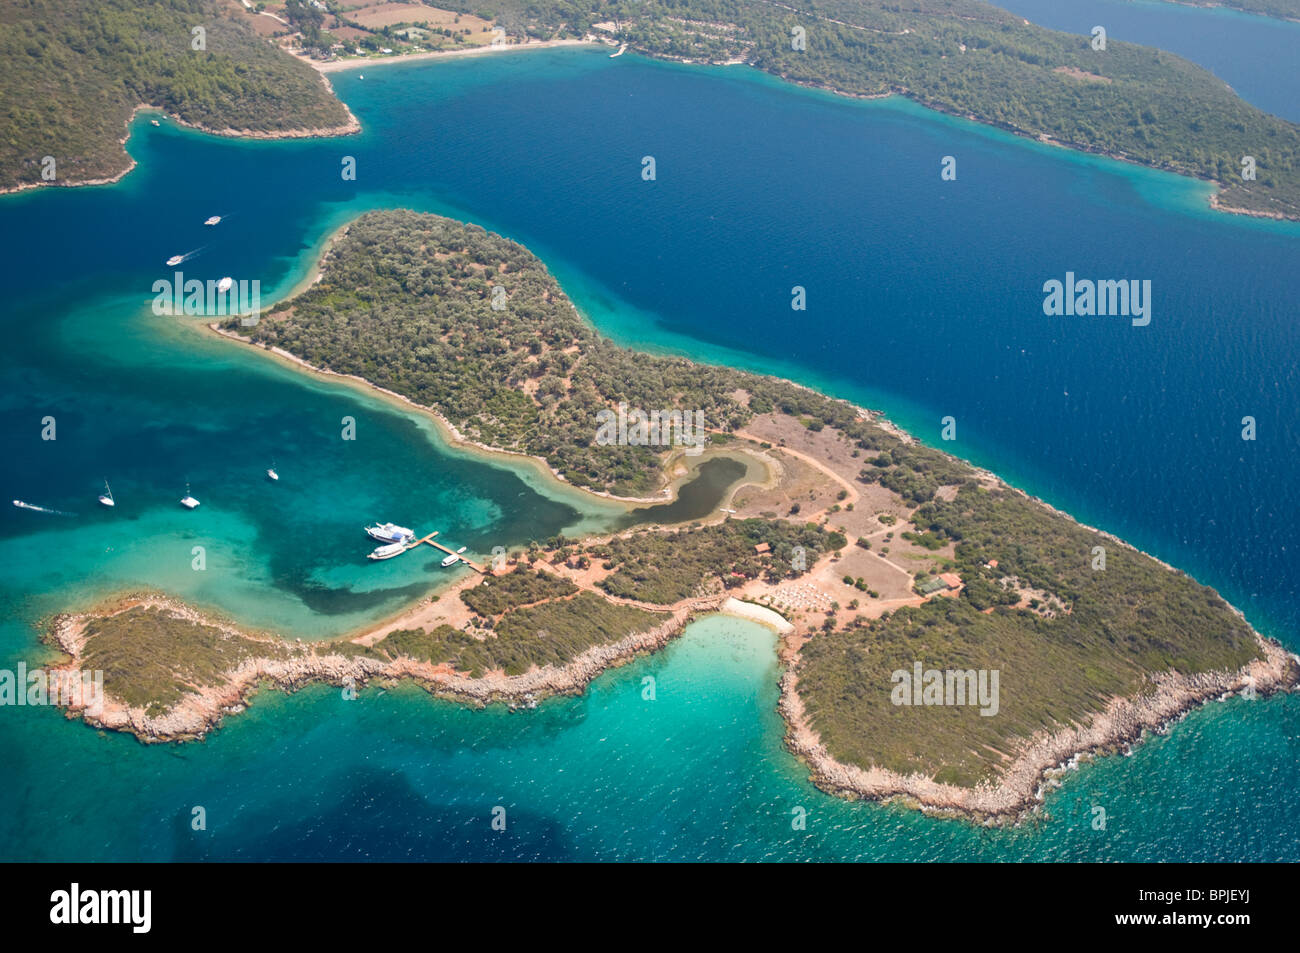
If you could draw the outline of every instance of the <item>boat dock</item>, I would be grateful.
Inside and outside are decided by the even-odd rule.
[[[438,536],[438,531],[434,531],[426,536],[413,542],[407,547],[408,551],[422,544],[427,544],[450,555],[458,555],[459,560],[481,574],[489,574],[488,568],[469,559],[465,555],[460,555],[445,545],[435,541],[434,537]]]

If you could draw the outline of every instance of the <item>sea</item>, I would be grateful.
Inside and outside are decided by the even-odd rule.
[[[45,508],[0,510],[0,669],[51,658],[37,636],[45,619],[122,591],[157,588],[241,623],[304,639],[329,638],[390,616],[456,576],[434,555],[371,563],[361,525],[377,518],[431,531],[476,553],[616,525],[626,511],[545,479],[536,467],[450,447],[428,418],[341,381],[316,378],[208,333],[201,320],[153,313],[154,282],[174,276],[259,280],[265,306],[306,282],[329,234],[369,208],[407,207],[469,220],[529,246],[599,331],[628,346],[781,375],[881,411],[914,433],[1217,587],[1261,631],[1300,651],[1299,575],[1300,343],[1300,225],[1213,213],[1207,184],[1024,140],[894,98],[860,102],[793,87],[745,67],[694,67],[580,47],[361,68],[330,77],[364,131],[339,139],[240,141],[199,134],[141,112],[126,147],[137,166],[115,185],[31,191],[0,198],[3,289],[0,411],[4,496]],[[534,711],[470,710],[410,687],[263,692],[200,743],[150,745],[70,721],[50,707],[0,707],[0,857],[27,860],[1300,860],[1300,696],[1215,701],[1127,753],[1086,761],[1049,785],[1042,807],[1015,827],[997,828],[821,794],[782,742],[774,635],[751,622],[716,616],[700,619],[664,651],[601,675],[583,695],[545,700]],[[1078,278],[1151,281],[1151,319],[1044,315],[1044,282]],[[791,310],[793,287],[805,288],[807,311]],[[187,488],[203,505],[191,512],[177,505]],[[118,506],[95,503],[107,479]]]

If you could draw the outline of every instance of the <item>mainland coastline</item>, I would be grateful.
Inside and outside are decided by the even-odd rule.
[[[1277,221],[1297,221],[1297,213],[1267,208],[1255,208],[1222,198],[1230,186],[1212,175],[1194,173],[1166,161],[1152,161],[1112,149],[1021,128],[1015,124],[951,106],[898,83],[881,92],[858,92],[827,81],[805,78],[764,67],[744,57],[716,61],[675,55],[659,50],[637,48],[636,52],[662,62],[723,67],[743,64],[795,87],[825,92],[838,97],[868,101],[901,96],[927,110],[1029,140],[1075,152],[1176,175],[1213,186],[1205,201],[1213,212]],[[614,42],[605,37],[589,34],[580,38],[527,39],[507,43],[379,56],[354,56],[324,60],[297,53],[283,53],[291,61],[311,66],[330,100],[342,109],[347,121],[328,127],[293,126],[272,130],[223,127],[188,121],[160,107],[139,103],[126,119],[127,134],[118,141],[123,147],[129,137],[129,128],[139,110],[159,110],[176,124],[199,132],[223,137],[267,140],[340,137],[360,133],[362,126],[350,107],[337,96],[329,79],[331,73],[407,63],[427,62],[502,53],[558,48],[607,47]],[[123,151],[126,166],[111,176],[24,183],[0,189],[0,195],[52,186],[67,187],[106,185],[119,181],[135,167],[135,160]],[[1059,67],[1059,71],[1091,77],[1070,67]],[[1185,5],[1211,7],[1224,5],[1191,3]]]

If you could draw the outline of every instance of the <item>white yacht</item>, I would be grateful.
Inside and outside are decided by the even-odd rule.
[[[266,472],[267,477],[272,481],[279,481],[279,476],[273,461],[272,467],[267,469]]]
[[[115,501],[107,480],[105,480],[105,492],[98,496],[98,502],[103,505],[111,508],[115,506]]]
[[[217,291],[220,293],[224,293],[230,290],[233,285],[233,278],[227,276],[220,279],[217,286]]]
[[[389,522],[381,524],[375,524],[365,527],[365,532],[374,539],[382,543],[406,543],[414,540],[415,534],[413,530]]]
[[[184,259],[184,255],[174,255],[166,261],[166,266],[175,266],[181,264]]]
[[[457,554],[450,554],[442,560],[441,564],[444,568],[449,567],[459,562],[461,557]]]
[[[186,496],[180,500],[181,505],[191,510],[199,506],[201,502],[191,495],[189,484],[187,484]]]
[[[205,220],[204,225],[207,226],[214,226],[220,223],[222,219],[220,215],[214,215]]]
[[[367,558],[374,560],[383,560],[395,557],[406,551],[407,545],[403,542],[395,542],[377,548],[370,553]]]

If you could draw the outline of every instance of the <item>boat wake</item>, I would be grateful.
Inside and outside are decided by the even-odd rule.
[[[77,514],[44,507],[18,500],[12,500],[15,507],[31,511],[61,516],[74,516]]]
[[[205,250],[207,245],[201,247],[180,255],[173,256],[167,260],[166,264],[170,267],[175,267],[188,261]]]

